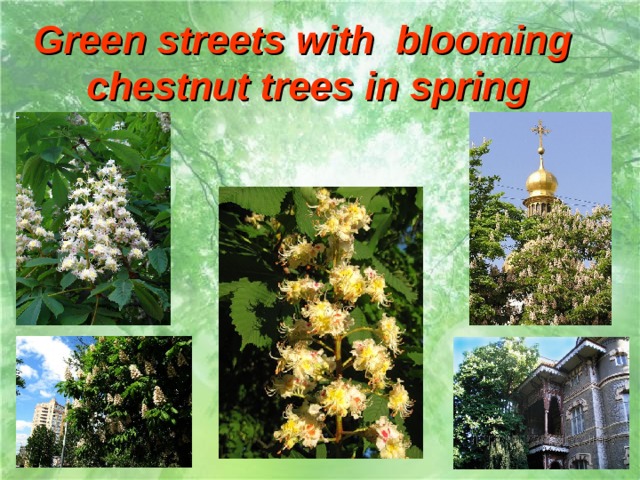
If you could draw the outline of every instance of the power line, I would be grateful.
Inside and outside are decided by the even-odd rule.
[[[582,204],[574,202],[562,202],[564,203],[571,206],[578,207],[590,208],[598,204],[594,202],[589,204]],[[507,196],[500,197],[506,199],[510,200],[519,201],[525,200],[523,198],[519,198]]]
[[[556,197],[564,200],[568,200],[571,202],[564,202],[574,205],[587,207],[591,205],[595,206],[598,205],[602,205],[601,203],[567,196],[560,195],[556,195]],[[521,191],[524,192],[527,190],[523,188],[500,184],[496,184],[496,186],[508,189]],[[503,198],[508,198],[514,200],[518,200],[522,201],[525,198],[521,198],[507,197],[506,196]],[[579,201],[581,203],[575,203]]]

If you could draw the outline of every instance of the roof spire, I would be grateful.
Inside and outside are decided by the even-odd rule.
[[[543,161],[543,155],[545,152],[543,145],[543,137],[552,131],[543,126],[542,121],[543,120],[539,120],[537,125],[530,129],[532,132],[538,134],[539,138],[539,143],[538,152],[540,156],[540,168],[544,168]]]
[[[529,193],[529,197],[522,202],[527,208],[527,216],[545,214],[551,211],[553,203],[558,201],[554,194],[559,183],[553,174],[544,168],[543,155],[545,151],[543,144],[543,136],[551,132],[542,124],[542,120],[539,120],[537,125],[530,130],[539,136],[539,145],[538,149],[539,157],[539,169],[531,174],[527,179],[525,184],[526,188]]]

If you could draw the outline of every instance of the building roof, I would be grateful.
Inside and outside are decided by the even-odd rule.
[[[600,345],[585,338],[580,342],[576,346],[556,364],[556,368],[567,372],[572,370],[587,357],[593,356],[599,353],[606,354],[606,349]]]
[[[523,383],[518,386],[514,392],[515,396],[526,395],[532,391],[536,390],[540,387],[534,384],[535,380],[542,378],[560,383],[566,381],[568,377],[566,374],[554,367],[543,364],[541,364],[525,379]]]
[[[537,388],[534,384],[536,379],[545,379],[553,381],[557,383],[562,383],[567,380],[568,376],[567,374],[587,358],[598,354],[602,354],[606,353],[606,349],[592,340],[585,338],[579,338],[575,347],[560,360],[551,365],[549,359],[541,357],[540,364],[514,391],[514,395],[519,396],[527,395]]]

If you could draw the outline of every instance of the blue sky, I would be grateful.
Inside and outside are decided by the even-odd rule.
[[[36,404],[50,401],[54,397],[59,404],[64,404],[64,397],[56,393],[55,385],[64,378],[64,374],[66,367],[66,361],[71,355],[75,346],[82,340],[87,344],[94,343],[93,337],[63,337],[30,336],[28,337],[16,337],[16,357],[23,360],[24,364],[20,366],[21,374],[26,383],[26,388],[19,391],[20,395],[16,397],[16,452],[21,445],[25,445],[31,430],[31,425]]]
[[[538,349],[541,356],[557,361],[566,355],[569,351],[575,347],[577,337],[526,337],[525,344],[529,346],[538,345]],[[501,340],[499,337],[454,337],[454,371],[458,371],[459,366],[463,359],[463,352],[469,352],[478,347]]]
[[[590,212],[595,204],[611,205],[611,113],[580,113],[562,112],[550,113],[490,112],[486,113],[470,113],[470,142],[480,145],[484,138],[492,140],[489,154],[484,157],[482,173],[486,175],[500,175],[501,180],[496,190],[505,192],[504,199],[522,208],[522,200],[529,195],[524,187],[526,178],[539,167],[538,136],[530,130],[541,120],[551,132],[543,137],[545,151],[544,158],[545,168],[554,174],[558,180],[556,195],[574,210],[578,209],[581,213]]]

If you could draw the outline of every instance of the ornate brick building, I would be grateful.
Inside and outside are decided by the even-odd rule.
[[[558,362],[544,360],[517,389],[514,396],[521,414],[525,417],[528,439],[528,456],[529,468],[540,469],[629,469],[629,339],[617,337],[578,338],[575,347]]]

